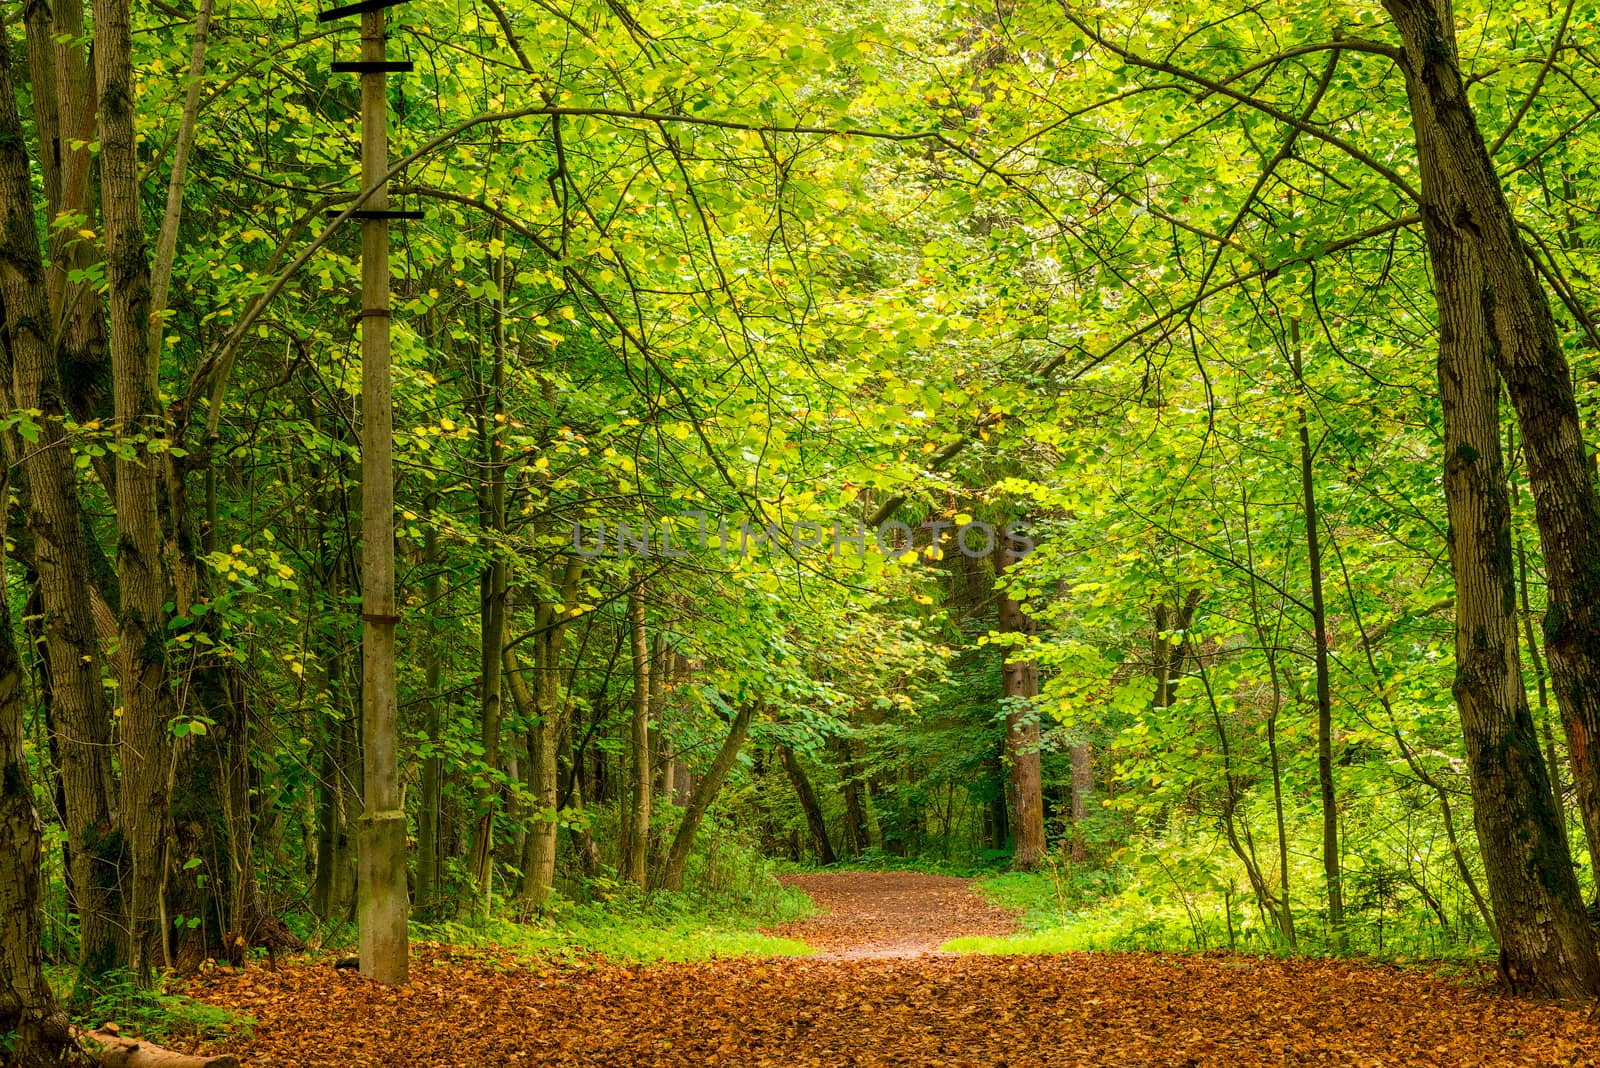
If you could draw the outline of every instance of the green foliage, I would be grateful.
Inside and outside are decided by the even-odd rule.
[[[60,968],[51,975],[59,996],[79,1025],[91,1029],[105,1022],[116,1022],[125,1032],[159,1043],[180,1040],[220,1040],[232,1036],[249,1034],[256,1024],[251,1016],[205,1003],[169,988],[168,980],[152,986],[141,985],[125,972],[114,971],[100,977],[90,986],[76,974]]]

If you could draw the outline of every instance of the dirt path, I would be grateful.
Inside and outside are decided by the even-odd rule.
[[[1279,1068],[1286,1066],[1595,1066],[1600,1029],[1579,1010],[1513,1000],[1418,971],[1331,960],[1261,960],[1223,955],[1097,954],[1021,957],[974,957],[937,953],[939,943],[957,935],[1003,931],[1008,918],[975,898],[963,881],[899,873],[839,874],[795,878],[828,912],[788,929],[826,951],[821,956],[628,966],[519,961],[513,954],[418,946],[408,986],[390,989],[332,968],[333,958],[287,962],[279,972],[218,970],[192,989],[197,997],[253,1016],[252,1032],[208,1051],[238,1053],[251,1068],[484,1068],[491,1065],[567,1068],[824,1068],[895,1065],[910,1068],[1066,1068],[1072,1066]]]
[[[788,876],[783,881],[812,897],[820,914],[785,928],[779,933],[805,942],[819,951],[817,960],[851,960],[910,958],[939,952],[939,946],[956,937],[1007,934],[1016,928],[1009,913],[985,903],[970,890],[971,880],[911,872],[861,872],[849,871]]]

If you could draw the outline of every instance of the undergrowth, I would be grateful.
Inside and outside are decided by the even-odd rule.
[[[1493,943],[1472,912],[1459,907],[1442,922],[1438,914],[1394,890],[1375,871],[1347,871],[1347,916],[1342,938],[1331,929],[1319,899],[1294,899],[1295,941],[1292,947],[1260,911],[1227,860],[1206,855],[1193,845],[1183,850],[1168,842],[1159,853],[1120,856],[1101,865],[1075,865],[1052,852],[1038,871],[1000,873],[979,879],[974,886],[990,902],[1018,913],[1018,932],[1008,936],[958,938],[941,947],[957,953],[1026,954],[1095,951],[1201,952],[1215,949],[1252,954],[1361,957],[1392,962],[1479,962],[1494,953]],[[1297,871],[1297,886],[1314,886],[1314,873]]]
[[[61,1003],[67,1008],[75,1023],[90,1030],[114,1022],[124,1034],[144,1038],[158,1044],[171,1044],[181,1041],[214,1041],[250,1035],[256,1021],[247,1014],[211,1005],[171,990],[172,982],[161,976],[151,988],[138,985],[126,971],[114,971],[89,982],[70,967],[52,966],[46,971]]]

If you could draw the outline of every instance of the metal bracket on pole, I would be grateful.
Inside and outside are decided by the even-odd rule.
[[[349,213],[349,217],[360,220],[420,220],[424,218],[424,212],[416,210],[384,209],[380,210],[368,209],[357,209]],[[340,209],[328,209],[323,212],[326,217],[336,217],[345,213]]]
[[[336,61],[331,64],[331,71],[335,73],[408,73],[414,71],[414,62],[409,60],[397,60],[395,61]]]
[[[370,11],[382,10],[405,2],[405,0],[360,0],[358,2],[318,12],[318,22],[327,22],[346,17],[364,14]]]

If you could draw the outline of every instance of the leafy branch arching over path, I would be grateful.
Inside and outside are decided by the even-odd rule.
[[[1341,1065],[1593,1065],[1600,1029],[1579,1011],[1476,992],[1447,977],[1341,961],[1251,959],[1219,955],[1093,954],[1029,957],[917,956],[946,923],[958,933],[996,928],[998,917],[955,881],[896,873],[800,877],[833,911],[807,923],[832,956],[638,966],[558,966],[423,946],[406,987],[386,988],[318,961],[287,964],[282,970],[219,974],[195,990],[200,997],[255,1016],[254,1036],[227,1046],[256,1068],[470,1065],[752,1066]],[[861,921],[870,914],[884,918],[878,930]]]

